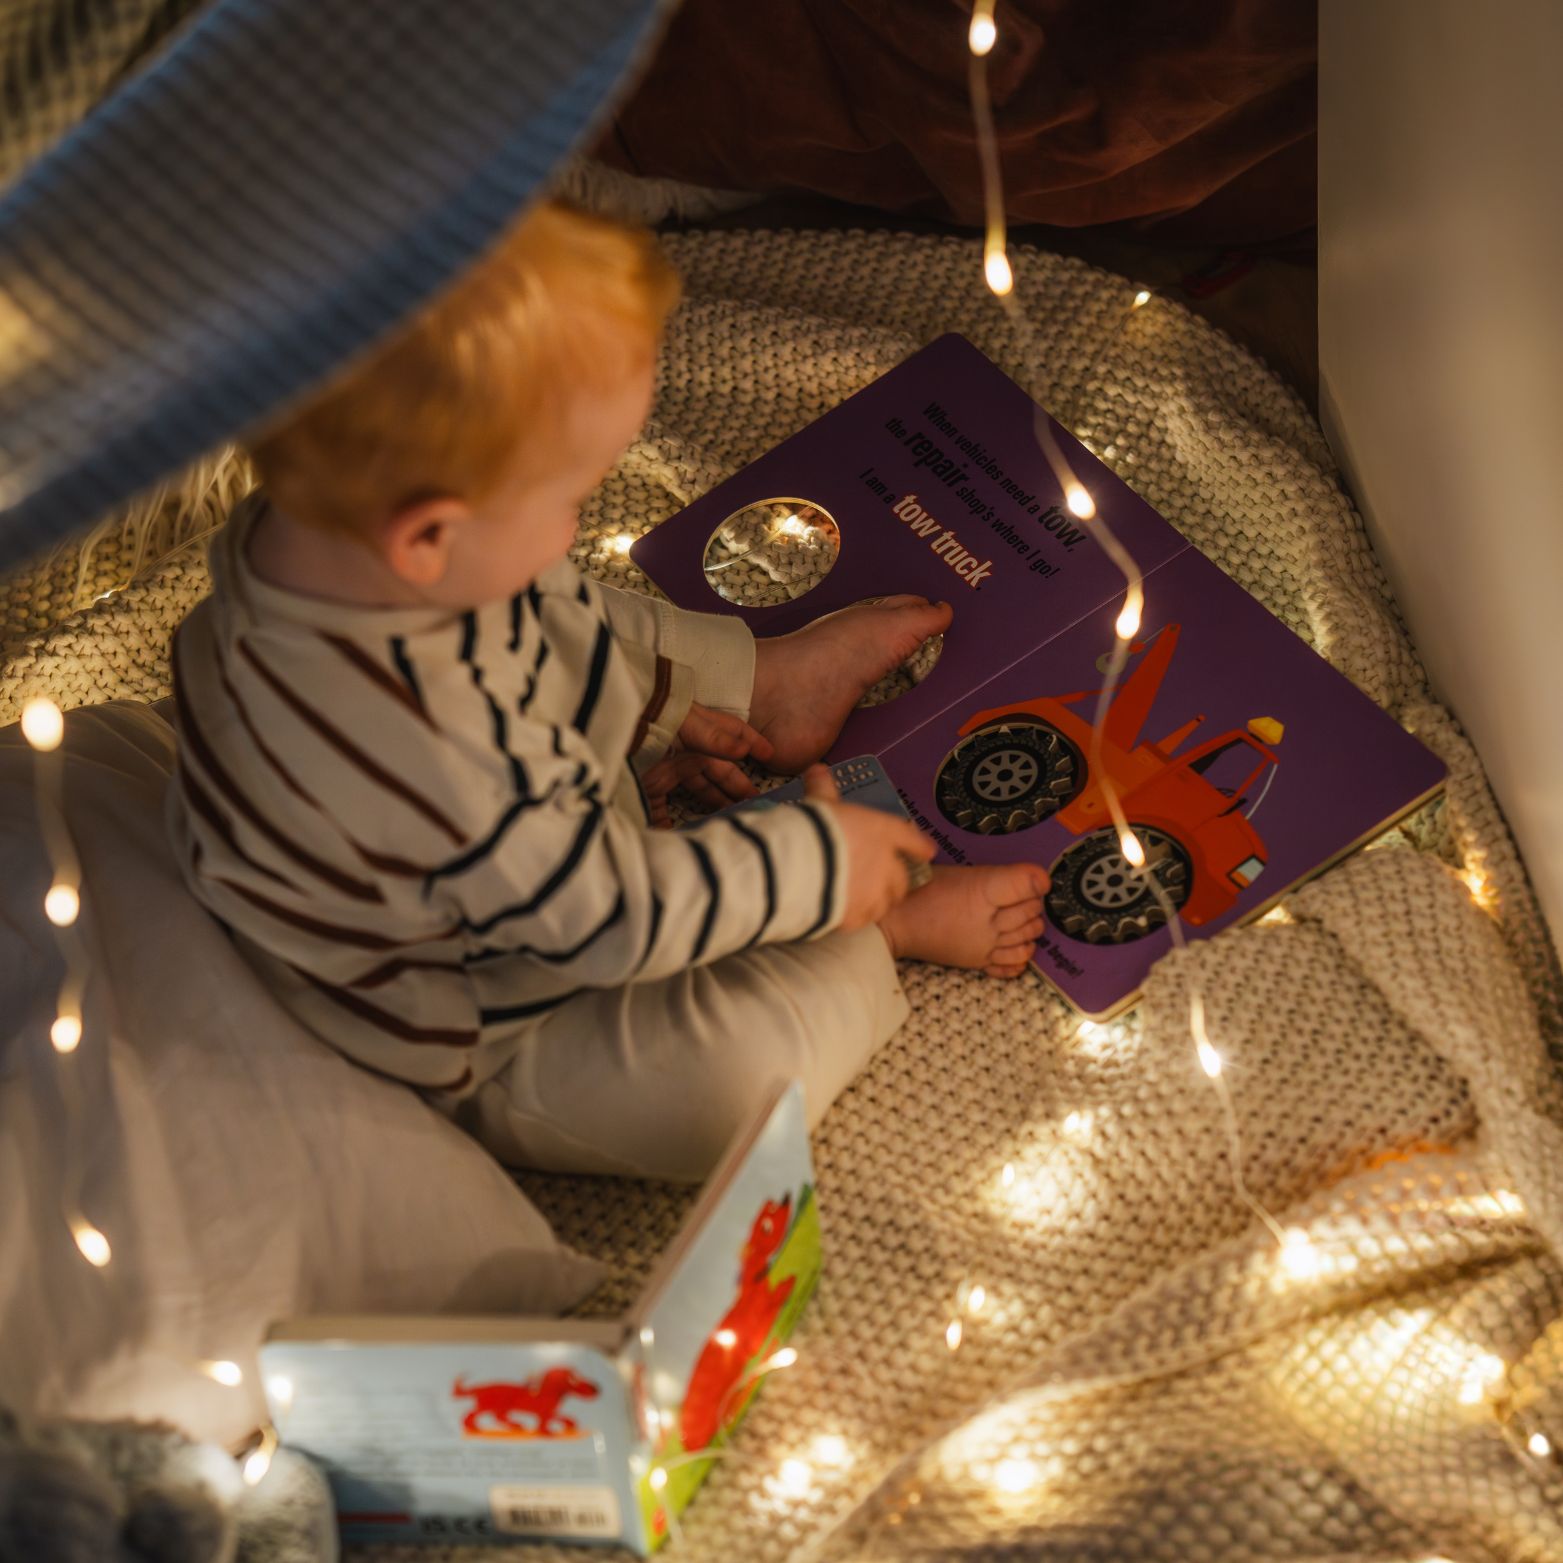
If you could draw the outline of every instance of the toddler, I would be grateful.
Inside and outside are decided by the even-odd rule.
[[[813,1122],[906,1016],[896,956],[1018,975],[1039,933],[1046,874],[1036,866],[944,870],[910,894],[907,861],[926,862],[933,847],[910,823],[839,801],[819,760],[864,691],[949,622],[949,608],[906,596],[853,607],[788,636],[757,641],[736,617],[692,613],[583,579],[568,562],[579,505],[640,428],[650,408],[655,352],[677,285],[648,235],[545,204],[416,321],[253,444],[263,487],[239,506],[213,548],[213,593],[182,625],[173,652],[181,755],[170,807],[176,847],[190,883],[295,1016],[344,1055],[419,1089],[513,1165],[698,1179],[777,1076],[801,1077]],[[808,775],[806,804],[655,830],[679,786],[710,806],[754,793],[736,759]]]

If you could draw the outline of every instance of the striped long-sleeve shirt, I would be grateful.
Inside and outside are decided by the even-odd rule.
[[[433,1092],[463,1093],[507,1063],[528,1026],[579,991],[651,980],[766,942],[807,938],[833,929],[841,917],[840,843],[828,812],[807,806],[711,820],[682,833],[650,830],[636,772],[664,752],[694,697],[725,708],[746,706],[753,659],[748,630],[731,619],[692,614],[583,580],[567,563],[552,568],[520,594],[470,610],[354,608],[266,584],[245,563],[245,540],[265,501],[258,496],[240,506],[213,548],[214,593],[181,626],[173,655],[181,754],[169,811],[176,850],[195,894],[226,925],[284,1003],[314,1032],[354,1060]]]

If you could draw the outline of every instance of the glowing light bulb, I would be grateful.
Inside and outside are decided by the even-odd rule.
[[[1013,288],[1013,272],[1004,250],[1000,247],[994,246],[987,250],[984,261],[984,273],[987,284],[994,294],[1001,297],[1009,294]]]
[[[251,1487],[258,1485],[264,1478],[269,1470],[277,1443],[276,1432],[268,1426],[263,1435],[261,1442],[244,1460],[241,1470],[244,1482]]]
[[[20,722],[24,738],[35,749],[46,752],[57,748],[63,737],[63,716],[59,707],[50,699],[39,697],[27,702],[22,711]]]
[[[243,1372],[237,1364],[230,1360],[210,1360],[201,1364],[201,1371],[216,1382],[226,1387],[238,1387],[243,1381]]]
[[[1065,488],[1065,503],[1070,512],[1079,518],[1089,520],[1096,515],[1096,507],[1091,496],[1084,486],[1077,481],[1071,481]]]
[[[1482,1353],[1471,1362],[1461,1385],[1458,1398],[1463,1405],[1476,1405],[1484,1399],[1489,1387],[1503,1379],[1506,1369],[1503,1358],[1491,1353]]]
[[[1119,639],[1127,641],[1133,638],[1141,626],[1142,617],[1143,594],[1137,585],[1130,588],[1123,607],[1115,623],[1115,632]]]
[[[1000,1177],[1001,1188],[1010,1188],[1014,1184],[1016,1175],[1014,1166],[1010,1163],[1005,1163],[1002,1169]]]
[[[1527,1448],[1532,1455],[1538,1458],[1546,1458],[1551,1454],[1552,1446],[1546,1435],[1538,1431],[1530,1436],[1527,1442]]]
[[[1316,1275],[1320,1268],[1320,1257],[1307,1232],[1300,1228],[1289,1228],[1283,1234],[1280,1259],[1282,1267],[1292,1276],[1298,1279],[1309,1279]]]
[[[636,539],[632,533],[620,533],[615,535],[610,539],[608,544],[610,551],[621,556],[629,553]]]
[[[291,1378],[278,1374],[266,1377],[265,1384],[268,1397],[274,1405],[284,1408],[292,1405],[294,1388]]]
[[[643,1348],[652,1348],[655,1338],[653,1327],[646,1325],[639,1330],[639,1340]]]
[[[1034,1486],[1038,1478],[1038,1470],[1034,1462],[1021,1459],[1007,1459],[999,1463],[994,1472],[994,1482],[1000,1491],[1010,1494],[1019,1494]]]
[[[777,1352],[766,1362],[765,1367],[766,1371],[785,1369],[795,1364],[799,1358],[796,1349],[789,1346],[783,1348]]]
[[[1137,868],[1144,866],[1146,859],[1144,849],[1137,836],[1130,830],[1120,830],[1119,838],[1120,848],[1124,857],[1130,865]]]
[[[75,922],[80,910],[80,897],[76,888],[64,882],[57,882],[46,892],[44,903],[45,914],[50,922],[59,927],[67,927]]]
[[[960,1320],[956,1318],[951,1320],[947,1326],[945,1333],[945,1339],[948,1349],[953,1352],[959,1348],[963,1337],[963,1328]]]
[[[1196,1045],[1200,1064],[1205,1074],[1213,1079],[1221,1075],[1223,1064],[1222,1058],[1215,1048],[1208,1042],[1202,1040]]]
[[[1074,1139],[1084,1139],[1087,1135],[1090,1127],[1091,1119],[1088,1113],[1077,1110],[1069,1113],[1063,1121],[1062,1128],[1064,1134]]]
[[[50,1040],[56,1051],[62,1054],[70,1054],[78,1046],[82,1035],[82,1023],[80,1017],[73,1014],[62,1012],[56,1018],[51,1027]]]
[[[802,1497],[808,1492],[811,1484],[812,1471],[807,1462],[796,1458],[790,1458],[783,1461],[779,1471],[776,1485],[779,1491],[788,1497]]]
[[[1149,301],[1152,295],[1149,289],[1141,289],[1136,294],[1133,299],[1131,307],[1135,309],[1141,308]]]
[[[105,1235],[85,1219],[79,1219],[71,1224],[72,1237],[83,1256],[96,1267],[102,1268],[109,1263],[111,1256],[110,1246]]]
[[[986,1292],[983,1285],[979,1284],[972,1287],[967,1303],[969,1311],[973,1314],[980,1313],[985,1305],[986,1299]]]
[[[812,529],[794,513],[787,516],[781,524],[780,530],[787,535],[796,536],[803,536]]]
[[[839,1466],[846,1463],[848,1456],[848,1447],[845,1439],[838,1434],[821,1434],[811,1442],[811,1453],[818,1464],[829,1466]]]
[[[653,1468],[648,1477],[648,1481],[652,1490],[660,1492],[666,1487],[668,1480],[668,1474],[665,1468],[658,1466]]]
[[[968,35],[969,47],[973,55],[980,57],[989,53],[994,46],[997,36],[996,24],[992,16],[978,11],[971,19]]]

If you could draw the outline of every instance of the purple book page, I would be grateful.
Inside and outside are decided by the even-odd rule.
[[[1100,746],[1092,740],[1105,651],[1113,645],[1116,598],[1010,666],[880,755],[914,820],[937,840],[943,861],[973,864],[1034,861],[1054,876],[1035,964],[1079,1010],[1096,1018],[1113,1014],[1135,999],[1152,964],[1172,942],[1143,880],[1127,872],[1092,762],[1093,749],[1118,788],[1127,815],[1191,942],[1261,913],[1290,887],[1319,871],[1436,792],[1445,777],[1442,763],[1204,556],[1191,547],[1148,575],[1144,623],[1103,726]]]
[[[630,556],[678,606],[737,614],[759,635],[780,634],[867,597],[906,592],[950,602],[955,614],[938,661],[923,682],[890,703],[853,713],[830,759],[881,751],[1013,661],[1123,591],[1122,576],[1089,537],[1089,525],[1070,514],[1034,435],[1035,402],[964,337],[941,337],[660,525],[634,546]],[[840,528],[840,552],[833,569],[805,595],[771,607],[744,607],[725,601],[709,584],[703,565],[709,541],[730,515],[771,498],[818,507]],[[1188,546],[1177,531],[1055,422],[1052,430],[1100,511],[1146,572]]]

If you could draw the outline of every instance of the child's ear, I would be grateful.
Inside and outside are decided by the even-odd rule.
[[[426,587],[437,585],[445,578],[459,530],[471,519],[471,508],[463,501],[450,495],[417,501],[395,512],[381,527],[379,535],[381,550],[392,571],[407,584]]]

